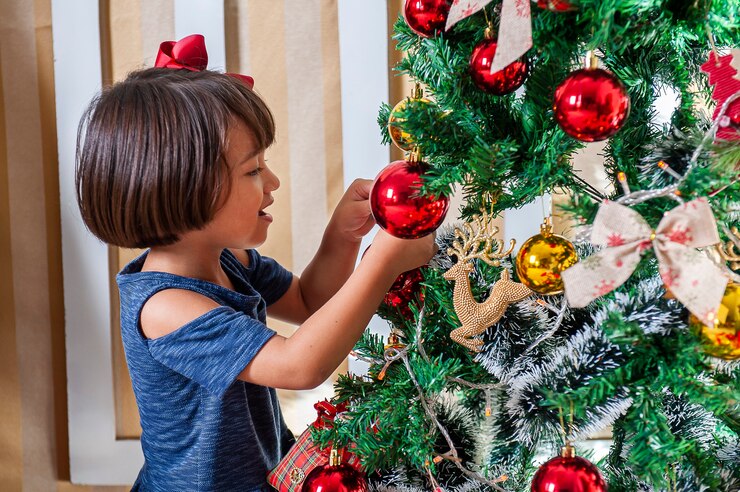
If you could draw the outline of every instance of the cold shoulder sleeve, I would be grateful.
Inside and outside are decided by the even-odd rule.
[[[153,358],[170,369],[196,382],[215,395],[221,396],[275,332],[259,321],[231,308],[222,306],[214,309],[167,335],[149,341],[149,350]]]
[[[265,256],[261,256],[256,250],[246,250],[249,257],[249,266],[247,270],[248,280],[253,287],[263,298],[268,306],[281,298],[288,289],[292,281],[293,274],[273,259]]]

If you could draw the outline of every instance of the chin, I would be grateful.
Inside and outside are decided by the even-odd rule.
[[[267,236],[260,238],[251,238],[247,243],[248,245],[243,249],[253,249],[261,246],[266,242]]]

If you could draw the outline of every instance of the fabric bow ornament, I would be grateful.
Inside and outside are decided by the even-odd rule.
[[[695,249],[720,242],[712,209],[704,197],[678,206],[666,213],[654,233],[643,218],[634,210],[609,200],[601,205],[594,221],[591,242],[606,248],[562,272],[566,296],[570,305],[577,308],[584,307],[593,300],[612,291],[624,283],[634,271],[644,250],[653,248],[659,264],[659,273],[667,289],[694,315],[708,325],[712,326],[729,278],[712,261]]]
[[[532,27],[530,5],[530,0],[503,0],[497,42],[497,46],[489,73],[494,73],[501,70],[521,57],[533,46],[532,37]],[[458,22],[485,8],[493,0],[454,0],[448,15],[445,30],[449,30]]]
[[[313,405],[317,412],[317,419],[312,423],[313,427],[320,429],[329,428],[333,427],[333,422],[336,416],[339,414],[347,411],[347,404],[343,402],[338,404],[335,406],[326,399]]]
[[[177,42],[173,41],[166,41],[161,43],[156,57],[154,66],[162,68],[183,69],[194,71],[201,71],[207,69],[208,57],[204,36],[200,34],[193,34],[183,38]],[[254,87],[254,79],[249,76],[233,73],[227,73],[227,75],[238,78],[250,88]]]

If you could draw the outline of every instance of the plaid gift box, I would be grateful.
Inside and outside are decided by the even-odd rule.
[[[328,464],[329,460],[330,448],[321,449],[315,445],[311,437],[311,428],[331,428],[335,415],[346,410],[346,406],[342,404],[335,406],[325,400],[314,405],[318,415],[316,421],[302,433],[295,444],[277,466],[267,476],[268,483],[280,492],[300,492],[304,479],[314,468]],[[360,460],[353,454],[345,451],[343,455],[343,462],[360,469]]]

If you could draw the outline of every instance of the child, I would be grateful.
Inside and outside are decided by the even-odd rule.
[[[124,268],[117,277],[121,301],[121,329],[130,374],[140,414],[145,462],[133,490],[270,491],[265,478],[294,441],[282,418],[274,388],[307,389],[322,383],[348,354],[397,275],[427,262],[437,249],[431,236],[416,240],[399,240],[380,231],[357,269],[353,271],[361,239],[373,226],[368,200],[370,181],[358,179],[350,186],[331,217],[318,251],[300,279],[253,249],[265,241],[272,218],[266,211],[280,182],[266,165],[265,151],[274,140],[273,119],[268,107],[251,88],[251,79],[165,63],[172,68],[152,68],[133,73],[125,80],[107,89],[93,101],[81,125],[76,182],[80,210],[87,228],[101,240],[122,247],[150,248]],[[266,314],[300,325],[292,337],[279,336],[265,325]]]

